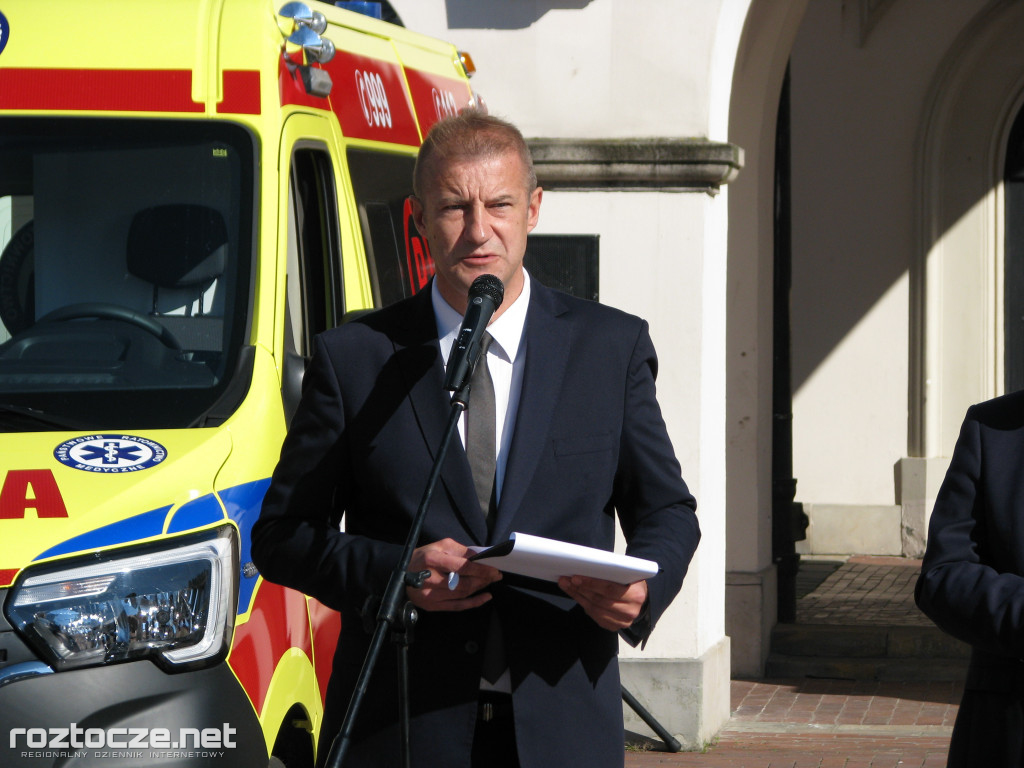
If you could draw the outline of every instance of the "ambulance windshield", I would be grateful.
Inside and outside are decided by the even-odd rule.
[[[231,414],[248,387],[252,358],[247,345],[252,264],[254,141],[246,130],[224,122],[0,118],[0,432],[70,429],[180,428],[215,424]]]

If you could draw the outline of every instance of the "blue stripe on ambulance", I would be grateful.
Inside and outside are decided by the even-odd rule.
[[[219,494],[228,517],[237,524],[240,535],[240,559],[239,590],[237,612],[242,615],[248,610],[259,573],[245,567],[251,560],[251,528],[258,517],[263,499],[270,482],[269,477],[226,489]],[[162,535],[170,506],[166,506],[136,515],[98,528],[67,540],[41,553],[34,560],[43,559],[119,545]],[[167,534],[187,531],[223,520],[224,512],[214,495],[209,494],[182,505],[175,513],[167,526]]]
[[[176,511],[167,527],[167,534],[183,532],[224,520],[224,513],[214,494],[208,494],[183,505]]]
[[[149,511],[95,529],[67,540],[45,551],[34,559],[37,560],[80,552],[84,550],[97,549],[160,535],[163,531],[164,524],[170,505],[162,508]]]
[[[240,535],[240,558],[241,572],[239,576],[239,589],[237,614],[243,614],[248,610],[259,574],[254,569],[245,569],[251,560],[251,529],[259,515],[264,496],[270,484],[270,477],[243,484],[221,491],[220,496],[228,515],[237,525]],[[247,570],[251,575],[246,575]]]

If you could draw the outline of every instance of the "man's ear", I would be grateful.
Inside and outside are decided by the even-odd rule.
[[[543,192],[542,188],[538,186],[531,193],[528,200],[527,231],[532,231],[536,226],[539,220],[539,213]]]
[[[410,195],[408,198],[414,223],[421,237],[426,239],[426,224],[424,218],[424,208],[421,201],[414,195]]]

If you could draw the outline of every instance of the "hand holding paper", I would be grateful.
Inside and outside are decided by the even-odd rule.
[[[581,606],[587,615],[603,628],[612,631],[620,631],[631,627],[642,612],[648,595],[647,583],[644,579],[628,585],[622,585],[605,580],[581,576],[561,577],[558,582],[561,589]]]
[[[473,553],[464,545],[449,538],[416,548],[410,561],[409,572],[425,571],[428,575],[417,588],[406,586],[406,596],[417,608],[430,611],[460,611],[475,608],[491,599],[490,592],[485,590],[487,586],[501,578],[501,573],[485,563],[475,564],[466,561]]]
[[[513,533],[508,541],[490,548],[469,547],[475,554],[469,558],[475,561],[482,561],[502,571],[555,582],[562,576],[585,576],[626,585],[657,575],[659,565],[652,561],[523,533]]]

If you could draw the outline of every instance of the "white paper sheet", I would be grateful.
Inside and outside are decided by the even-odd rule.
[[[658,564],[653,561],[607,551],[517,532],[512,534],[508,542],[492,547],[469,547],[477,554],[470,558],[504,571],[555,582],[562,576],[582,575],[603,579],[621,584],[629,584],[655,575],[658,571]]]

